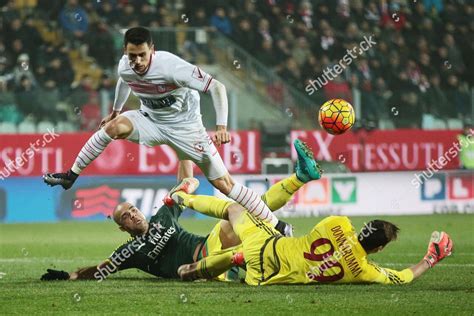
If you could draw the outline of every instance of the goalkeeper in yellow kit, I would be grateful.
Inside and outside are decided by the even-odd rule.
[[[368,260],[367,255],[381,251],[389,242],[396,239],[399,228],[390,222],[379,220],[373,220],[366,224],[358,235],[347,216],[330,216],[316,225],[310,233],[299,238],[283,236],[270,226],[254,217],[238,204],[208,196],[196,196],[176,191],[172,197],[176,202],[208,215],[229,220],[236,235],[242,242],[242,247],[219,255],[205,258],[198,262],[181,266],[177,272],[183,280],[192,280],[200,278],[211,278],[223,272],[240,260],[244,260],[247,271],[245,280],[248,285],[278,284],[339,283],[372,283],[395,284],[407,283],[418,277],[445,257],[451,254],[453,243],[446,233],[433,232],[428,248],[428,252],[418,264],[400,271],[380,267]],[[269,197],[266,202],[271,210],[275,210],[283,206],[304,183],[321,178],[321,172],[308,147],[297,139],[294,144],[298,155],[295,174],[271,187],[265,196]]]

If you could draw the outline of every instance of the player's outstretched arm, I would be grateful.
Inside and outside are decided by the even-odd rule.
[[[131,90],[127,83],[121,78],[119,78],[117,82],[115,92],[115,96],[112,113],[111,113],[101,121],[99,128],[101,128],[107,123],[112,120],[119,115],[128,98],[130,94]]]
[[[98,266],[91,266],[87,267],[81,268],[74,272],[70,273],[60,270],[47,269],[47,273],[46,273],[41,276],[41,280],[45,281],[64,280],[89,280],[96,279],[95,275],[99,272],[98,270]],[[105,262],[99,266],[106,264]]]
[[[216,113],[216,132],[213,138],[214,143],[218,146],[222,144],[228,143],[231,141],[230,134],[227,130],[228,106],[228,102],[226,90],[225,86],[217,80],[213,79],[210,84],[209,89],[208,89],[211,95],[213,103]]]
[[[371,277],[369,278],[378,283],[391,284],[397,284],[408,283],[418,278],[444,258],[451,255],[453,248],[453,243],[448,234],[444,232],[436,231],[432,233],[427,252],[423,259],[419,263],[408,268],[402,271],[397,271],[384,268],[380,268],[373,264],[369,264],[370,268],[374,268],[372,272],[375,277]]]
[[[417,264],[410,267],[411,272],[412,270],[413,276],[413,280],[418,278],[419,277],[428,270],[429,270],[430,267],[428,263],[423,259]]]

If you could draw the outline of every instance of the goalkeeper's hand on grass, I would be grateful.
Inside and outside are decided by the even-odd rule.
[[[424,260],[428,263],[431,268],[444,258],[451,255],[453,248],[453,243],[448,234],[443,232],[434,231],[431,236],[430,242],[428,246],[428,251],[424,258]]]
[[[43,281],[62,280],[68,280],[70,277],[69,273],[65,272],[67,271],[62,271],[50,269],[47,269],[47,273],[46,273],[41,276],[41,280]]]

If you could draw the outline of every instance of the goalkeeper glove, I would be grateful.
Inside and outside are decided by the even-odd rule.
[[[424,260],[428,263],[431,268],[444,258],[451,255],[453,248],[453,243],[448,234],[443,232],[434,231],[431,236],[430,242],[428,246],[428,253],[424,256]]]
[[[68,273],[64,271],[55,270],[51,269],[47,269],[47,273],[46,273],[41,276],[41,280],[45,281],[60,280],[68,280],[70,277],[69,273]]]

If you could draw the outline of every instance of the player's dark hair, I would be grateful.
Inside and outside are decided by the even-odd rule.
[[[136,45],[140,45],[144,43],[147,43],[150,47],[152,44],[152,38],[151,33],[147,28],[139,26],[140,27],[134,27],[127,30],[124,36],[124,45],[125,47],[129,43]]]
[[[396,225],[386,221],[380,220],[374,220],[365,224],[358,236],[358,239],[363,248],[367,251],[375,250],[377,247],[384,246],[391,241],[396,240],[398,233],[400,229]]]

